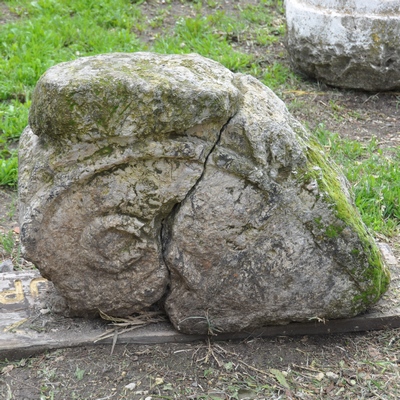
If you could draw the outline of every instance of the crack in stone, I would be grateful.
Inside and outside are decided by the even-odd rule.
[[[164,253],[165,253],[165,248],[168,241],[168,236],[166,224],[166,221],[173,217],[179,210],[181,205],[195,190],[203,178],[205,173],[208,161],[211,155],[220,142],[223,133],[233,117],[232,115],[222,127],[215,142],[206,156],[203,165],[203,169],[199,177],[193,185],[188,191],[184,198],[179,202],[174,205],[169,213],[166,217],[161,220],[161,226],[159,236],[160,249],[161,253],[161,258],[168,271],[170,277],[171,272],[167,265]]]
[[[222,135],[228,125],[233,117],[232,115],[222,127],[217,138],[217,139],[214,144],[205,158],[203,170],[200,176],[196,181],[192,187],[188,192],[183,200],[179,203],[178,202],[179,205],[185,201],[190,195],[192,193],[193,193],[203,178],[206,171],[207,164],[210,156],[211,156],[215,149],[217,147],[221,140]]]

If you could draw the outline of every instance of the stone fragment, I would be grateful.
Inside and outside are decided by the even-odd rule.
[[[325,374],[328,379],[334,382],[335,382],[339,379],[339,375],[331,371],[327,371],[329,372],[325,372],[327,373]]]
[[[240,96],[238,89],[232,84],[233,74],[215,62],[195,55],[181,56],[162,56],[148,53],[99,55],[61,64],[49,69],[38,83],[34,93],[28,128],[23,133],[20,144],[19,190],[20,194],[21,240],[25,257],[37,265],[43,276],[51,280],[65,298],[73,315],[95,315],[100,310],[111,315],[126,315],[140,311],[158,301],[166,291],[169,274],[162,257],[160,231],[163,220],[186,195],[201,176],[205,159],[215,144],[221,128],[237,110]]]
[[[333,86],[374,91],[398,90],[400,86],[400,5],[398,1],[364,0],[345,1],[341,0],[286,0],[287,40],[287,47],[293,67],[297,71]]]
[[[6,259],[0,263],[0,273],[6,272],[10,272],[13,271],[14,268],[13,263],[11,259]]]
[[[171,272],[171,291],[166,302],[166,310],[177,329],[187,333],[210,333],[238,331],[271,324],[283,324],[292,321],[306,321],[315,317],[331,319],[354,316],[379,298],[388,285],[388,276],[374,241],[366,231],[352,202],[344,177],[331,163],[327,163],[321,150],[290,115],[282,102],[269,90],[255,79],[247,76],[238,76],[237,84],[244,96],[240,109],[224,128],[219,141],[207,161],[203,177],[170,216],[163,231],[164,257]]]
[[[28,127],[21,137],[19,182],[21,239],[24,257],[37,264],[43,276],[51,280],[66,301],[72,315],[96,315],[100,310],[116,317],[142,311],[161,300],[175,328],[186,333],[217,333],[313,319],[352,317],[376,302],[388,286],[389,276],[375,242],[361,222],[344,177],[326,157],[316,142],[289,113],[283,103],[267,88],[254,78],[230,72],[219,64],[196,55],[117,54],[85,58],[53,67],[40,79],[34,94]]]

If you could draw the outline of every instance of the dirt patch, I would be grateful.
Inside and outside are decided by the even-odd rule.
[[[11,21],[16,20],[19,18],[18,15],[12,12],[11,11],[5,3],[1,2],[0,3],[0,25]]]
[[[300,399],[327,398],[339,399],[370,398],[394,398],[398,385],[398,370],[390,364],[396,365],[400,351],[398,330],[373,334],[318,337],[307,336],[291,338],[284,337],[267,340],[255,339],[238,343],[228,342],[218,344],[202,343],[187,345],[173,344],[158,346],[117,346],[114,354],[110,356],[110,347],[87,347],[53,352],[28,360],[23,360],[6,366],[1,379],[0,392],[4,398],[27,399],[106,399],[110,398],[123,399]]]
[[[160,33],[165,34],[173,35],[173,31],[176,23],[182,18],[186,18],[204,17],[218,12],[222,12],[230,16],[238,16],[243,5],[256,5],[260,2],[256,0],[240,1],[216,1],[206,2],[200,6],[197,1],[192,1],[182,2],[178,0],[167,1],[157,0],[148,0],[143,3],[140,8],[143,15],[147,22],[150,26],[152,35],[149,36],[147,30],[137,29],[133,26],[133,30],[142,41],[154,40]]]
[[[309,83],[305,82],[299,90],[283,92],[283,97],[293,115],[313,129],[319,124],[323,123],[327,129],[338,134],[343,137],[364,142],[376,137],[382,146],[394,147],[400,145],[400,133],[399,126],[400,112],[399,107],[400,96],[396,93],[373,93],[342,91],[326,87],[321,90],[316,83]]]
[[[344,399],[399,399],[400,330],[388,330],[372,333],[325,336],[280,337],[272,339],[255,339],[238,342],[182,344],[170,344],[150,346],[129,345],[116,347],[114,353],[110,356],[111,346],[92,346],[54,351],[37,357],[10,362],[3,360],[0,364],[0,397],[6,399],[216,399],[314,399],[321,398]],[[400,140],[399,127],[400,93],[368,93],[338,90],[318,83],[305,80],[294,83],[293,88],[278,93],[293,114],[312,130],[320,124],[344,137],[365,142],[376,136],[381,147],[397,148]],[[195,1],[191,2],[152,0],[141,4],[142,15],[152,23],[145,29],[131,28],[139,37],[150,45],[161,32],[168,32],[172,35],[177,18],[196,15],[200,12]],[[245,33],[231,38],[231,43],[237,48],[253,54],[258,63],[273,64],[276,60],[289,65],[283,38],[271,45],[259,46]],[[12,231],[18,224],[15,191],[2,189],[0,193],[0,234]],[[245,5],[260,3],[255,1],[206,1],[200,11],[205,15],[220,11],[235,17]],[[4,3],[0,2],[0,24],[17,18]],[[390,243],[396,256],[400,258],[400,237],[382,239]],[[9,255],[1,249],[0,261],[11,256],[15,262],[19,254]],[[17,249],[18,233],[13,231]],[[41,328],[57,330],[57,326]],[[283,17],[275,11],[278,19]]]

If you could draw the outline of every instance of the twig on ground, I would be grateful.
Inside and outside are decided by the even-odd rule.
[[[99,311],[100,315],[102,319],[113,322],[111,324],[111,328],[102,334],[98,336],[94,339],[94,343],[109,338],[113,338],[112,344],[111,355],[112,355],[119,336],[120,335],[147,325],[160,322],[167,320],[165,316],[162,312],[157,311],[153,312],[146,312],[133,316],[129,316],[125,318],[117,317],[113,317],[108,315],[100,310]]]

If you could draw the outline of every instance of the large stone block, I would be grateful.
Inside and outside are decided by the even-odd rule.
[[[20,149],[20,223],[24,256],[36,264],[44,276],[52,280],[65,299],[73,315],[95,315],[100,310],[113,315],[125,315],[142,310],[159,301],[165,302],[165,308],[176,328],[187,333],[216,333],[317,318],[337,318],[354,316],[378,300],[388,286],[389,276],[374,241],[361,221],[344,178],[332,162],[328,161],[316,142],[289,113],[283,103],[267,88],[252,77],[232,73],[216,63],[196,55],[137,54],[114,54],[85,58],[53,67],[41,78],[34,93],[29,126],[22,135]]]
[[[113,54],[81,59],[53,67],[40,79],[34,92],[28,127],[21,137],[19,181],[21,216],[21,239],[25,256],[38,266],[43,276],[49,278],[66,298],[72,314],[84,315],[95,314],[98,310],[115,315],[126,315],[152,305],[163,296],[169,281],[169,274],[162,256],[160,234],[163,219],[167,217],[175,205],[182,201],[203,172],[205,159],[217,140],[221,128],[238,108],[240,93],[232,83],[234,75],[218,64],[196,56],[160,56],[143,53],[131,54]]]
[[[400,86],[400,5],[398,1],[388,0],[353,0],[349,1],[337,0],[285,0],[287,25],[287,46],[291,61],[295,70],[334,86],[372,91],[398,90]]]

